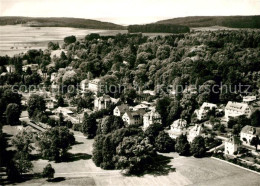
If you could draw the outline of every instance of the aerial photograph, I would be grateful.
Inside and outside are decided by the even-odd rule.
[[[72,0],[0,0],[0,185],[45,186],[231,186],[260,186],[260,0]]]

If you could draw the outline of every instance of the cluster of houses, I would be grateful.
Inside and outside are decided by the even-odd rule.
[[[225,148],[224,153],[228,155],[233,155],[237,152],[239,147],[242,145],[248,147],[252,147],[251,142],[254,137],[260,136],[260,127],[255,127],[247,125],[243,127],[240,133],[240,138],[236,139],[237,138],[233,136],[229,138],[229,139],[225,141]],[[260,145],[257,145],[258,149],[260,146]]]
[[[134,102],[140,103],[135,106],[131,106],[124,104],[116,106],[112,114],[119,117],[128,125],[142,125],[143,130],[145,130],[151,125],[157,123],[162,125],[162,119],[160,114],[155,110],[155,100],[151,101],[153,99],[147,99],[156,96],[154,91],[148,90],[144,90]],[[197,119],[200,123],[209,119],[208,116],[210,111],[214,110],[215,113],[223,113],[221,120],[227,123],[230,119],[243,115],[249,118],[255,110],[254,104],[257,102],[256,96],[244,96],[242,102],[237,102],[229,101],[226,106],[219,107],[216,104],[204,102],[198,110],[197,108],[194,112]],[[80,94],[89,91],[93,92],[95,96],[94,103],[94,107],[93,111],[98,111],[104,109],[110,108],[110,106],[115,105],[119,102],[119,99],[115,99],[107,95],[97,96],[101,89],[102,81],[99,77],[94,79],[86,79],[80,82]],[[204,135],[205,125],[200,124],[196,124],[192,126],[189,125],[186,120],[181,118],[173,122],[167,132],[171,138],[175,139],[182,134],[186,134],[189,142],[192,142],[195,137],[200,135]],[[83,119],[83,114],[77,114],[76,109],[72,107],[59,107],[55,109],[55,106],[57,101],[53,95],[46,95],[44,98],[48,110],[52,111],[54,117],[58,118],[61,112],[66,120],[70,120],[74,124],[81,124]],[[250,146],[252,138],[260,135],[260,128],[258,128],[247,125],[241,130],[240,136],[240,140],[243,145]],[[71,66],[66,68],[60,68],[57,72],[53,72],[50,76],[51,88],[56,89],[61,78],[63,78],[64,74],[75,73]],[[240,144],[234,137],[232,137],[225,141],[225,154],[234,154],[237,150]],[[26,72],[30,68],[31,72],[36,72],[43,78],[48,78],[47,73],[40,71],[38,64],[27,64],[22,66],[22,70]],[[12,73],[16,71],[14,65],[5,65],[7,73]],[[195,89],[186,89],[190,93],[196,93]],[[26,99],[21,100],[26,104]]]

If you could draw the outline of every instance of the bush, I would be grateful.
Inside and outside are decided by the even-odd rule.
[[[42,177],[50,179],[54,177],[55,169],[54,171],[54,167],[53,169],[51,164],[49,164],[43,169],[42,176]]]
[[[77,131],[81,131],[82,125],[83,124],[73,124],[72,129],[72,130]]]

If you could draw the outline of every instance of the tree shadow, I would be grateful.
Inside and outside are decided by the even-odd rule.
[[[85,144],[82,142],[74,141],[76,142],[72,145],[76,145]]]
[[[145,172],[138,174],[134,174],[122,173],[126,176],[136,176],[140,177],[146,175],[144,174],[148,174],[156,176],[168,175],[171,172],[175,172],[176,170],[176,168],[173,168],[172,165],[168,165],[171,161],[172,157],[169,157],[158,154],[154,159],[154,160],[150,166]]]
[[[58,177],[50,179],[46,180],[49,182],[58,182],[65,181],[65,178],[63,177]]]
[[[156,176],[167,175],[171,172],[175,172],[176,170],[176,168],[173,168],[172,165],[168,165],[171,161],[172,157],[169,157],[158,154],[154,159],[154,163],[151,166],[147,171],[146,174],[150,174]]]
[[[72,162],[82,160],[87,160],[92,158],[92,155],[91,155],[84,153],[75,153],[77,154],[68,153],[64,159],[63,162]]]

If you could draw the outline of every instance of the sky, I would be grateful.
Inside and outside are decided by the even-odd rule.
[[[142,24],[155,22],[160,20],[178,17],[195,16],[239,15],[260,15],[260,0],[0,0],[0,16],[17,16],[40,17],[71,17],[93,19],[126,25],[133,24]]]

